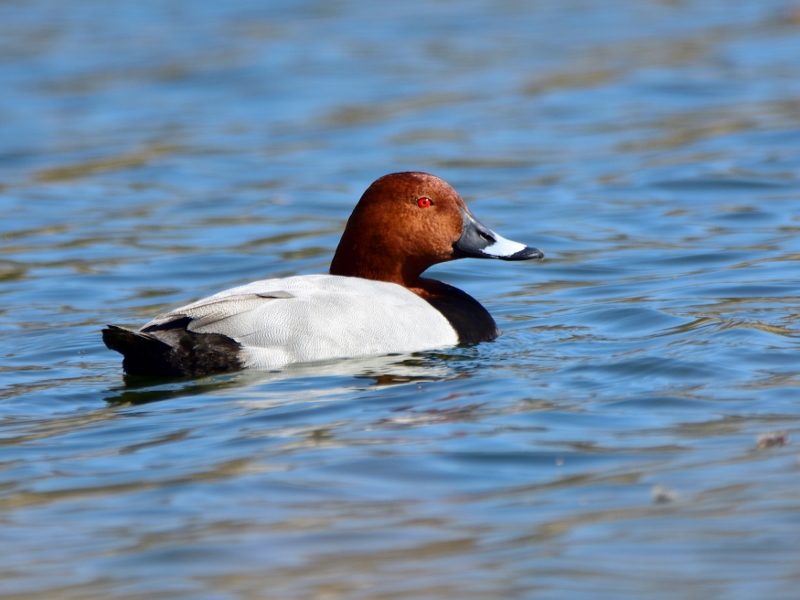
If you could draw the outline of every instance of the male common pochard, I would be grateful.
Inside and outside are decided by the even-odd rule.
[[[137,331],[111,325],[102,331],[105,346],[124,355],[123,370],[132,375],[186,376],[251,368],[265,368],[337,358],[419,351],[490,340],[499,336],[496,324],[484,307],[467,293],[440,281],[419,277],[430,265],[465,257],[523,260],[544,258],[542,251],[505,239],[478,222],[452,187],[440,178],[419,171],[384,175],[368,187],[350,216],[327,275],[320,274],[259,281],[230,289],[158,316]]]

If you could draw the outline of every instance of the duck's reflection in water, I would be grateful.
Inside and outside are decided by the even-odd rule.
[[[237,399],[271,405],[279,405],[315,397],[322,398],[382,387],[448,379],[465,376],[464,369],[451,366],[446,360],[450,355],[427,353],[350,358],[291,365],[273,370],[246,370],[235,373],[209,376],[201,378],[165,378],[124,376],[125,385],[112,390],[105,400],[112,405],[139,404],[203,394],[225,396],[234,391]]]

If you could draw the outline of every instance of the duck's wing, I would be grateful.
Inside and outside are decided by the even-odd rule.
[[[212,297],[157,316],[138,331],[112,325],[102,331],[103,340],[107,347],[123,355],[123,368],[129,375],[181,376],[196,376],[210,373],[240,370],[245,367],[241,355],[242,345],[234,338],[249,328],[246,315],[266,302],[292,298],[291,294],[277,290],[272,292],[235,294],[218,298]]]
[[[140,331],[147,332],[174,328],[177,323],[187,320],[186,327],[195,333],[217,333],[234,337],[242,333],[243,320],[247,323],[247,315],[272,300],[287,300],[296,297],[287,291],[277,290],[268,292],[230,294],[213,296],[163,314],[159,315],[142,327]]]

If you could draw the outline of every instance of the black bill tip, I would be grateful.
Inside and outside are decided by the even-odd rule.
[[[504,256],[498,256],[499,259],[509,261],[529,260],[536,259],[543,259],[545,255],[541,250],[531,247],[525,247],[525,248],[513,254]]]

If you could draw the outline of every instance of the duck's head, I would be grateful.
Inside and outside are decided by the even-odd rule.
[[[457,192],[445,181],[433,175],[419,172],[403,172],[383,176],[372,183],[362,196],[349,219],[331,264],[330,273],[336,275],[354,276],[397,283],[411,287],[423,272],[432,265],[464,257],[493,258],[504,260],[542,259],[544,255],[540,250],[504,238],[476,220]]]

